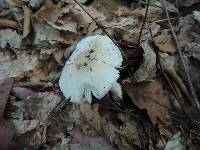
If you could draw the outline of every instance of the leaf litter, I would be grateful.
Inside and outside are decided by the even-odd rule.
[[[188,147],[192,149],[197,149],[199,141],[199,112],[196,108],[191,97],[185,73],[183,68],[165,16],[162,1],[150,0],[150,6],[147,1],[129,1],[113,0],[109,2],[104,0],[99,1],[79,0],[75,1],[71,0],[49,1],[40,0],[32,1],[6,0],[1,3],[1,14],[7,14],[3,17],[7,22],[0,26],[0,78],[1,82],[0,89],[2,95],[0,99],[1,113],[0,136],[0,144],[0,149],[9,146],[9,148],[46,149],[124,149],[184,149]],[[109,93],[100,101],[93,100],[92,104],[82,101],[78,104],[72,103],[63,97],[58,86],[58,81],[63,65],[75,48],[76,44],[82,39],[90,35],[105,34],[104,29],[117,42],[123,51],[124,63],[120,69],[121,75],[119,80],[123,88],[123,101],[118,103],[111,98]],[[196,94],[200,98],[199,64],[200,59],[199,52],[199,22],[200,18],[199,11],[195,6],[199,6],[199,2],[194,0],[179,2],[175,1],[165,1],[185,60]],[[149,10],[147,16],[145,14],[147,6]],[[141,27],[145,19],[145,23],[142,32]],[[7,12],[9,8],[11,13]]]

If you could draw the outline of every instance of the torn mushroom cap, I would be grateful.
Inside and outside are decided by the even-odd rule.
[[[106,36],[98,35],[90,36],[82,40],[78,43],[76,48],[66,63],[61,75],[59,82],[60,88],[66,98],[71,98],[71,101],[74,102],[79,101],[83,96],[87,101],[91,102],[92,98],[92,94],[99,99],[103,98],[116,82],[119,77],[119,71],[114,67],[120,67],[122,62],[122,58],[121,53],[118,47],[113,43],[111,39]]]

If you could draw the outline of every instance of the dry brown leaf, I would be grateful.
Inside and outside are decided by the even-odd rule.
[[[168,35],[168,32],[162,32],[160,36],[159,34],[158,36],[154,38],[154,42],[157,47],[159,47],[159,50],[163,52],[176,52],[176,49],[173,42],[172,37],[169,33]]]
[[[14,135],[15,131],[14,127],[10,121],[3,120],[3,116],[4,112],[7,102],[13,83],[14,80],[12,78],[8,78],[10,79],[7,79],[0,81],[0,149],[4,150],[5,149],[6,149],[9,143]]]
[[[23,100],[23,99],[27,98],[27,97],[32,95],[33,93],[34,95],[34,91],[31,90],[23,87],[13,87],[11,91],[12,95],[18,98]]]
[[[0,118],[4,117],[3,116],[3,112],[4,114],[5,107],[7,103],[8,98],[10,94],[10,93],[13,83],[14,80],[12,78],[8,78],[10,79],[7,79],[0,81]]]
[[[172,38],[171,34],[170,34],[166,31],[164,31],[160,34],[162,35],[159,35],[154,38],[154,42],[157,47],[158,47],[161,52],[172,52],[170,53],[176,52],[176,48],[174,44],[174,42]],[[179,44],[183,45],[189,43],[191,41],[188,37],[188,36],[184,34],[185,35],[181,35],[181,33],[178,37]]]
[[[56,50],[58,51],[54,51],[53,54],[54,57],[56,61],[59,65],[63,65],[62,58],[63,60],[64,55],[64,51],[60,50]]]
[[[161,79],[157,79],[153,81],[145,82],[146,81],[136,84],[138,85],[129,84],[125,84],[125,86],[124,86],[127,93],[131,98],[135,105],[136,105],[141,109],[146,109],[150,119],[151,119],[152,123],[155,124],[159,121],[156,119],[158,119],[165,123],[169,123],[171,119],[170,118],[168,111],[168,108],[170,108],[170,100],[163,86],[163,83]]]
[[[53,111],[53,110],[58,103],[60,102],[61,98],[58,94],[56,94],[49,92],[45,92],[43,93],[36,93],[31,96],[27,97],[27,98],[24,102],[24,106],[25,112],[24,116],[35,119],[41,120],[48,116],[51,111]]]
[[[43,6],[37,13],[37,15],[45,20],[45,21],[55,23],[58,18],[59,17],[61,13],[58,6],[54,5],[45,5],[47,6]]]
[[[20,36],[17,32],[10,29],[3,29],[5,30],[1,30],[0,33],[0,47],[3,48],[7,47],[8,45],[12,48],[19,48],[21,45],[21,40],[22,42],[21,34]]]
[[[0,120],[0,149],[2,150],[6,150],[10,142],[13,137],[15,132],[15,128],[14,127],[10,121]]]
[[[0,28],[12,28],[16,29],[20,27],[19,23],[15,21],[2,18],[0,18]]]
[[[38,11],[36,15],[43,19],[44,20],[50,25],[56,29],[61,30],[73,32],[73,33],[77,33],[76,29],[77,27],[77,23],[71,20],[70,17],[66,17],[65,15],[69,13],[69,8],[63,9],[65,8],[61,8],[55,5],[47,5],[45,6],[44,6]],[[63,19],[60,19],[61,18]]]
[[[81,102],[80,108],[80,112],[82,116],[83,121],[86,121],[88,124],[89,125],[95,129],[97,131],[101,131],[101,118],[99,112],[99,106],[98,104],[90,105],[90,103],[86,102]]]
[[[107,140],[100,136],[96,136],[92,137],[88,137],[89,141],[88,144],[70,144],[70,149],[73,150],[115,150],[115,148],[113,148],[111,144],[107,142]],[[64,149],[60,149],[62,150],[66,150],[67,148],[66,146]]]
[[[137,128],[137,123],[133,120],[126,116],[126,118],[124,121],[123,119],[119,121],[122,121],[121,125],[117,124],[115,121],[115,120],[112,115],[107,113],[107,114],[102,117],[102,128],[106,137],[109,141],[111,143],[117,146],[119,150],[120,149],[134,149],[134,146],[132,145],[138,145],[140,148],[141,142],[139,136],[139,131]],[[143,143],[145,141],[144,139]]]
[[[14,59],[13,61],[12,57],[0,52],[0,80],[5,79],[9,77],[16,77],[23,74],[24,73],[31,70],[36,69],[39,64],[39,61],[37,55],[30,54],[29,55],[27,51],[20,51],[17,55],[17,59]]]
[[[77,40],[82,37],[77,37],[75,33],[69,32],[62,32],[56,29],[50,25],[45,22],[45,21],[38,17],[34,15],[32,19],[33,28],[35,32],[35,37],[33,43],[37,45],[44,41],[48,41],[49,43],[54,44],[58,42],[69,44],[76,43]]]
[[[39,120],[35,119],[31,120],[15,119],[13,119],[12,122],[14,124],[16,131],[16,133],[21,134],[27,133],[27,132],[32,130],[36,128],[39,123]]]
[[[80,128],[76,127],[74,128],[72,129],[74,130],[69,131],[69,132],[72,137],[72,142],[73,144],[77,143],[82,144],[88,144],[89,142],[89,141],[88,137],[81,132]]]

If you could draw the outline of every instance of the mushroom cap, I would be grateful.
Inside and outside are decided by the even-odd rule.
[[[119,71],[115,68],[120,66],[123,60],[119,49],[112,41],[109,37],[101,35],[96,35],[94,36],[90,36],[83,39],[77,44],[76,48],[66,63],[64,67],[59,81],[59,85],[61,90],[66,98],[71,98],[71,101],[74,102],[79,101],[83,96],[90,103],[92,99],[92,94],[99,99],[103,98],[106,94],[112,87],[112,85],[116,82],[119,77]]]

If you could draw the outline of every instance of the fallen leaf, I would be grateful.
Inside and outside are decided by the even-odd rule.
[[[126,119],[123,121],[122,119],[120,125],[115,122],[115,117],[110,114],[105,114],[102,118],[102,128],[106,137],[109,141],[111,143],[117,146],[118,149],[134,149],[134,147],[133,145],[141,146],[141,142],[139,136],[139,131],[137,128],[137,123],[133,120],[126,116]],[[144,139],[143,143],[145,141]]]
[[[199,0],[185,0],[181,3],[183,3],[183,6],[189,7],[196,3],[198,4]]]
[[[24,17],[23,32],[23,40],[26,36],[27,38],[27,36],[30,32],[31,28],[31,13],[32,13],[30,9],[26,6],[23,7],[24,13]]]
[[[13,87],[11,91],[12,95],[22,100],[28,97],[29,96],[30,96],[35,93],[35,92],[29,89],[22,87]]]
[[[12,28],[16,29],[20,27],[19,23],[15,21],[7,19],[1,18],[0,19],[0,28]]]
[[[8,45],[12,48],[19,48],[21,45],[22,38],[17,32],[10,29],[3,29],[5,30],[1,30],[0,33],[0,47],[3,48],[7,47]]]
[[[176,52],[176,49],[173,41],[172,38],[171,34],[168,34],[168,32],[164,32],[164,31],[160,34],[162,35],[159,35],[154,38],[154,42],[157,47],[159,47],[159,50],[163,52]]]
[[[28,5],[35,9],[41,8],[40,7],[44,2],[48,3],[48,0],[47,2],[44,0],[29,0],[28,2],[30,3]],[[50,1],[49,3],[51,3]]]
[[[10,78],[0,81],[0,120],[3,116],[4,112],[7,102],[8,98],[10,94],[10,93],[13,83],[14,80],[11,78]]]
[[[37,55],[32,55],[27,53],[29,52],[25,52],[21,51],[18,55],[17,53],[17,59],[14,60],[13,61],[11,56],[5,55],[1,52],[0,53],[0,80],[7,79],[5,78],[12,77],[16,77],[20,75],[21,75],[26,72],[34,69],[39,65],[39,61]]]
[[[69,44],[75,43],[78,38],[77,37],[75,33],[69,32],[64,32],[63,34],[63,31],[61,32],[48,24],[43,20],[40,18],[36,16],[33,16],[32,20],[33,28],[35,32],[35,37],[33,41],[33,42],[35,45],[39,44],[44,41],[48,41],[49,43],[54,44],[58,42]]]
[[[16,19],[21,21],[22,20],[24,16],[23,15],[23,6],[27,5],[26,4],[26,2],[21,0],[6,0],[7,4],[8,4],[8,8],[10,8],[14,14],[16,18]]]
[[[188,43],[185,48],[184,51],[185,55],[189,56],[187,57],[192,57],[196,59],[200,62],[200,44],[198,43]]]
[[[45,117],[47,117],[52,110],[53,112],[53,110],[58,103],[60,102],[61,98],[58,94],[56,94],[49,92],[45,92],[43,93],[36,93],[28,97],[27,98],[24,102],[24,116],[27,118],[29,118],[41,120],[45,119]]]
[[[72,21],[70,18],[67,18],[63,16],[68,13],[69,13],[69,7],[68,9],[66,8],[61,8],[55,5],[48,5],[43,7],[36,13],[38,14],[35,14],[44,20],[50,25],[56,29],[60,30],[69,31],[75,33],[77,33],[76,29],[77,27],[77,23]],[[65,20],[62,19],[62,20],[59,18],[64,18]]]
[[[156,74],[157,69],[156,66],[156,54],[155,54],[153,49],[148,42],[145,42],[141,44],[141,45],[143,49],[144,53],[143,57],[144,59],[143,63],[140,66],[136,71],[134,74],[134,79],[138,82],[142,81],[151,80]]]
[[[99,112],[99,106],[98,104],[90,105],[90,103],[82,101],[81,102],[80,104],[74,104],[71,108],[66,117],[69,117],[70,121],[74,122],[78,124],[80,124],[81,121],[86,122],[87,122],[88,125],[97,131],[101,131],[101,118]]]
[[[13,125],[10,121],[2,120],[0,120],[0,149],[2,150],[6,150],[9,145],[9,144],[13,137],[15,133],[15,129]]]
[[[166,145],[164,149],[165,150],[186,150],[186,147],[184,143],[183,144],[183,140],[181,136],[181,132],[180,131],[176,133],[176,135],[175,133],[171,139],[170,138]]]
[[[125,84],[124,87],[127,93],[131,98],[135,105],[139,107],[141,109],[146,109],[150,119],[151,119],[152,123],[155,124],[158,122],[158,119],[163,122],[167,124],[168,123],[171,121],[168,111],[171,107],[170,104],[170,100],[163,86],[163,81],[159,79],[157,79],[153,81],[146,81],[139,83],[135,85],[130,83],[131,84]]]
[[[109,21],[109,22],[106,21],[103,23],[105,27],[110,27],[115,28],[113,27],[122,28],[122,29],[126,26],[133,25],[137,24],[138,20],[131,16],[127,16],[129,17],[118,17],[118,19],[112,22]]]
[[[193,11],[193,15],[195,20],[199,23],[200,23],[200,12],[198,11]]]
[[[27,132],[32,130],[36,128],[39,124],[39,120],[35,119],[31,120],[15,119],[13,119],[12,122],[14,124],[16,131],[17,134],[22,134],[27,133]]]
[[[7,79],[0,81],[0,149],[5,149],[9,146],[8,145],[13,137],[15,132],[15,129],[11,122],[6,120],[3,120],[3,116],[4,112],[10,93],[13,83],[14,80],[12,78],[8,78],[10,79]]]
[[[83,134],[79,128],[77,127],[74,128],[70,131],[69,132],[70,136],[71,134],[72,139],[72,143],[75,144],[75,143],[78,144],[76,143],[83,144],[88,144],[89,142],[89,140],[87,136]]]
[[[53,54],[54,57],[56,61],[59,65],[64,65],[62,61],[62,60],[64,56],[64,51],[60,50],[56,50],[58,51],[54,51]]]
[[[88,144],[71,144],[70,142],[70,149],[73,150],[95,150],[93,149],[100,150],[115,150],[115,148],[102,137],[100,136],[97,136],[93,137],[88,137],[88,142],[89,140]],[[64,147],[66,148],[62,150],[64,150],[68,147]]]

